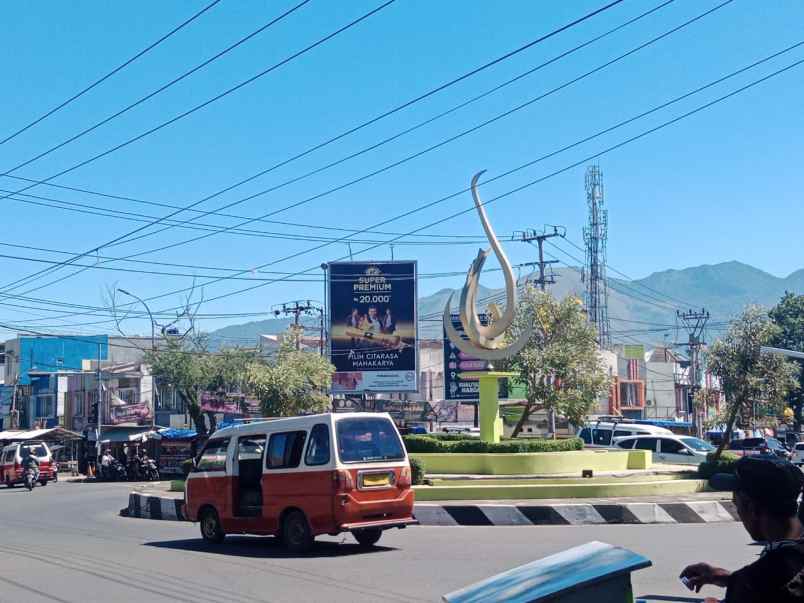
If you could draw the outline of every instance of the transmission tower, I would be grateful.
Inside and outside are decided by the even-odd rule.
[[[588,166],[585,175],[585,184],[589,216],[587,225],[584,229],[584,239],[586,247],[586,303],[589,320],[596,326],[598,333],[598,341],[601,348],[611,347],[610,327],[607,304],[608,300],[606,269],[606,253],[608,218],[608,213],[605,208],[602,175],[599,166]]]

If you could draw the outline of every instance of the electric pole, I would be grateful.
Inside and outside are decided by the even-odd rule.
[[[688,411],[691,415],[693,427],[697,437],[701,437],[702,431],[702,417],[695,407],[695,396],[700,388],[701,376],[701,363],[700,352],[705,343],[703,336],[706,325],[710,317],[710,313],[703,308],[699,310],[689,310],[685,312],[677,311],[677,319],[688,333],[688,342],[680,345],[686,345],[688,349],[688,355],[690,363],[689,374],[690,386],[687,403]]]
[[[553,232],[548,232],[546,226],[540,234],[533,229],[515,233],[514,238],[526,243],[533,244],[534,240],[538,248],[538,261],[524,263],[523,266],[538,267],[539,271],[539,277],[533,281],[537,284],[542,291],[545,291],[546,285],[555,283],[555,275],[551,272],[546,274],[545,268],[553,264],[558,263],[558,260],[544,260],[543,246],[545,241],[554,237],[559,237],[564,238],[566,235],[566,229],[562,226],[549,225]]]
[[[292,328],[294,335],[295,343],[295,347],[297,351],[301,349],[301,335],[304,329],[303,325],[300,324],[300,319],[302,315],[310,315],[319,314],[320,320],[321,336],[321,340],[319,344],[319,350],[322,356],[324,352],[323,344],[324,308],[319,303],[308,300],[294,300],[296,301],[287,302],[274,306],[273,312],[275,316],[285,315],[288,316],[293,315],[293,323]]]

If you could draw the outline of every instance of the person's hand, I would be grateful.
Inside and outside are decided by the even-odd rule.
[[[680,578],[685,578],[689,588],[699,592],[702,586],[709,584],[725,587],[730,573],[726,570],[714,567],[706,563],[698,563],[686,567],[681,573]]]

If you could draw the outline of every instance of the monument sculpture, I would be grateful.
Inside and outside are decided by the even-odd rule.
[[[523,349],[532,334],[531,327],[523,328],[514,341],[507,344],[504,335],[515,319],[517,307],[517,295],[516,280],[510,263],[491,225],[477,190],[477,183],[484,170],[474,175],[470,187],[476,209],[490,245],[489,249],[480,249],[469,269],[459,302],[459,318],[468,339],[464,340],[452,324],[451,317],[452,295],[446,302],[443,318],[444,329],[449,338],[459,351],[471,357],[492,361],[511,357]],[[502,421],[499,416],[498,379],[514,376],[515,373],[490,370],[461,373],[462,378],[477,378],[479,382],[480,428],[482,441],[498,442],[502,433]],[[499,261],[505,280],[506,302],[505,310],[501,311],[497,304],[490,304],[488,310],[491,321],[487,326],[482,325],[476,306],[480,274],[484,265],[492,250]]]

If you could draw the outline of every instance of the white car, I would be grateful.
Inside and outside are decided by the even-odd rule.
[[[794,447],[792,455],[791,462],[798,466],[804,465],[804,442],[800,443],[796,443]]]
[[[615,438],[613,444],[618,447],[626,449],[639,449],[652,451],[654,462],[670,464],[692,464],[696,465],[706,460],[706,455],[716,450],[710,443],[695,437],[672,434],[673,435],[645,435]]]

